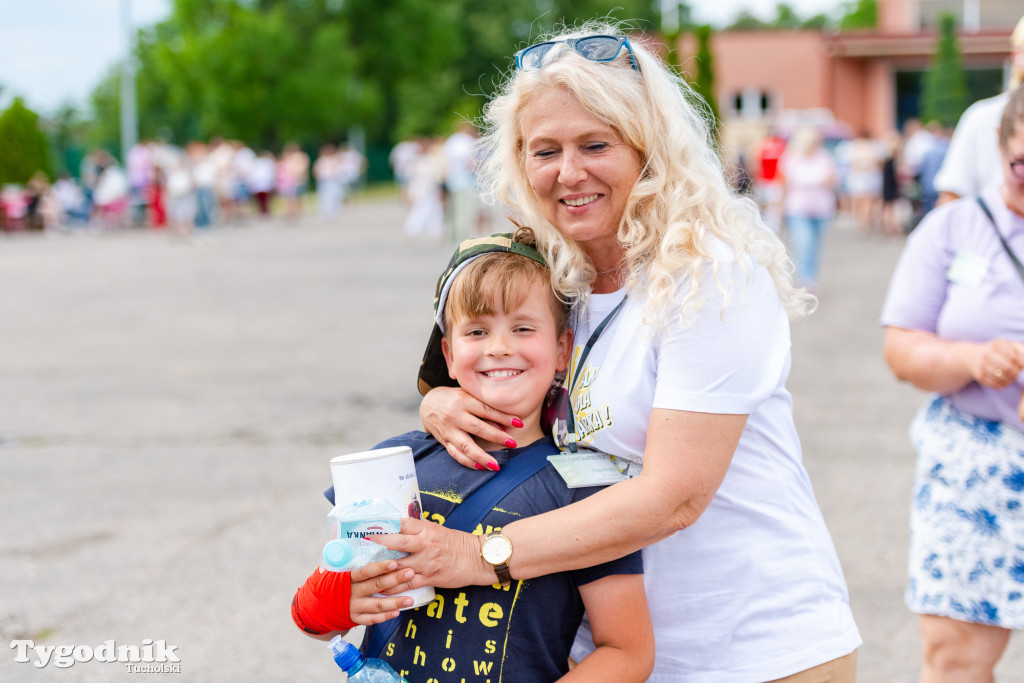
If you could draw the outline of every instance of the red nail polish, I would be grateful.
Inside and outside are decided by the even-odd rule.
[[[525,425],[524,424],[519,418],[513,418],[510,425],[516,428],[521,428]]]
[[[517,448],[517,442],[514,440],[510,438],[505,441],[504,444],[506,447],[512,449]]]
[[[494,462],[490,462],[486,464],[487,468],[495,472],[500,471],[500,467]]]
[[[474,465],[475,469],[480,470],[482,470],[481,471],[486,469],[484,466],[479,463],[474,463]]]

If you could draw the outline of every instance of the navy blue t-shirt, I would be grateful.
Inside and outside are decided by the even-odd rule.
[[[401,612],[400,622],[381,653],[367,653],[385,660],[412,683],[421,683],[434,679],[442,683],[542,683],[556,680],[568,671],[568,654],[585,609],[577,587],[609,575],[642,573],[642,556],[637,552],[615,561],[582,570],[556,573],[527,580],[513,580],[509,588],[494,586],[436,589],[437,597],[431,604]],[[374,448],[409,446],[414,454],[424,519],[441,523],[465,497],[491,478],[495,473],[466,468],[456,462],[430,434],[415,431],[383,441]],[[516,488],[486,515],[474,533],[486,534],[518,519],[557,509],[595,493],[601,487],[570,489],[550,464]],[[500,466],[526,447],[491,452]],[[326,494],[333,503],[333,486]],[[559,452],[551,440],[551,454]]]

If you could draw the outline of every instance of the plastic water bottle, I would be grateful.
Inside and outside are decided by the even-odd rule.
[[[400,558],[406,554],[396,551],[392,551],[378,544],[364,540],[368,536],[383,534],[396,534],[400,532],[401,514],[388,500],[372,498],[344,506],[335,506],[327,516],[329,540],[322,551],[321,566],[328,571],[348,571],[373,562]]]
[[[340,538],[331,540],[324,546],[321,565],[325,570],[339,572],[350,571],[373,562],[395,559],[398,555],[397,551],[392,551],[379,544],[359,538]]]
[[[408,683],[405,679],[398,675],[391,666],[382,660],[375,658],[366,658],[356,647],[339,636],[335,636],[328,645],[338,666],[346,672],[350,683]]]

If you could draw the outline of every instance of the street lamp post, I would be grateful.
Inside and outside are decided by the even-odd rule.
[[[964,0],[963,5],[963,13],[962,24],[965,31],[971,33],[977,33],[980,29],[980,4],[979,0]]]
[[[126,163],[129,150],[135,145],[138,139],[138,129],[135,81],[136,70],[135,57],[135,32],[132,24],[131,13],[131,0],[121,0],[122,22],[126,40],[126,52],[122,63],[121,86],[121,157],[122,163]]]

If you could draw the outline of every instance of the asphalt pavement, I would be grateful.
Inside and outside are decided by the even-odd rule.
[[[400,233],[405,208],[395,199],[357,200],[331,225],[310,215],[292,224],[279,220],[216,228],[207,236],[187,241],[147,229],[73,235],[13,234],[0,237],[0,642],[0,681],[112,681],[143,675],[181,681],[326,681],[342,679],[323,644],[300,635],[288,616],[292,593],[315,566],[328,506],[320,493],[330,482],[329,459],[418,426],[415,374],[430,327],[433,286],[451,246],[407,239]],[[865,641],[860,653],[860,682],[916,682],[919,643],[916,618],[903,605],[908,509],[914,457],[905,437],[909,421],[925,395],[892,379],[882,359],[878,311],[903,241],[864,236],[841,220],[826,238],[819,311],[795,326],[791,388],[807,468],[845,569],[855,614]],[[106,641],[152,653],[180,672],[132,671],[126,663],[104,662]],[[45,667],[26,642],[93,653],[93,659],[58,668],[58,648]],[[1024,644],[1013,640],[998,670],[1002,681],[1024,681]]]

